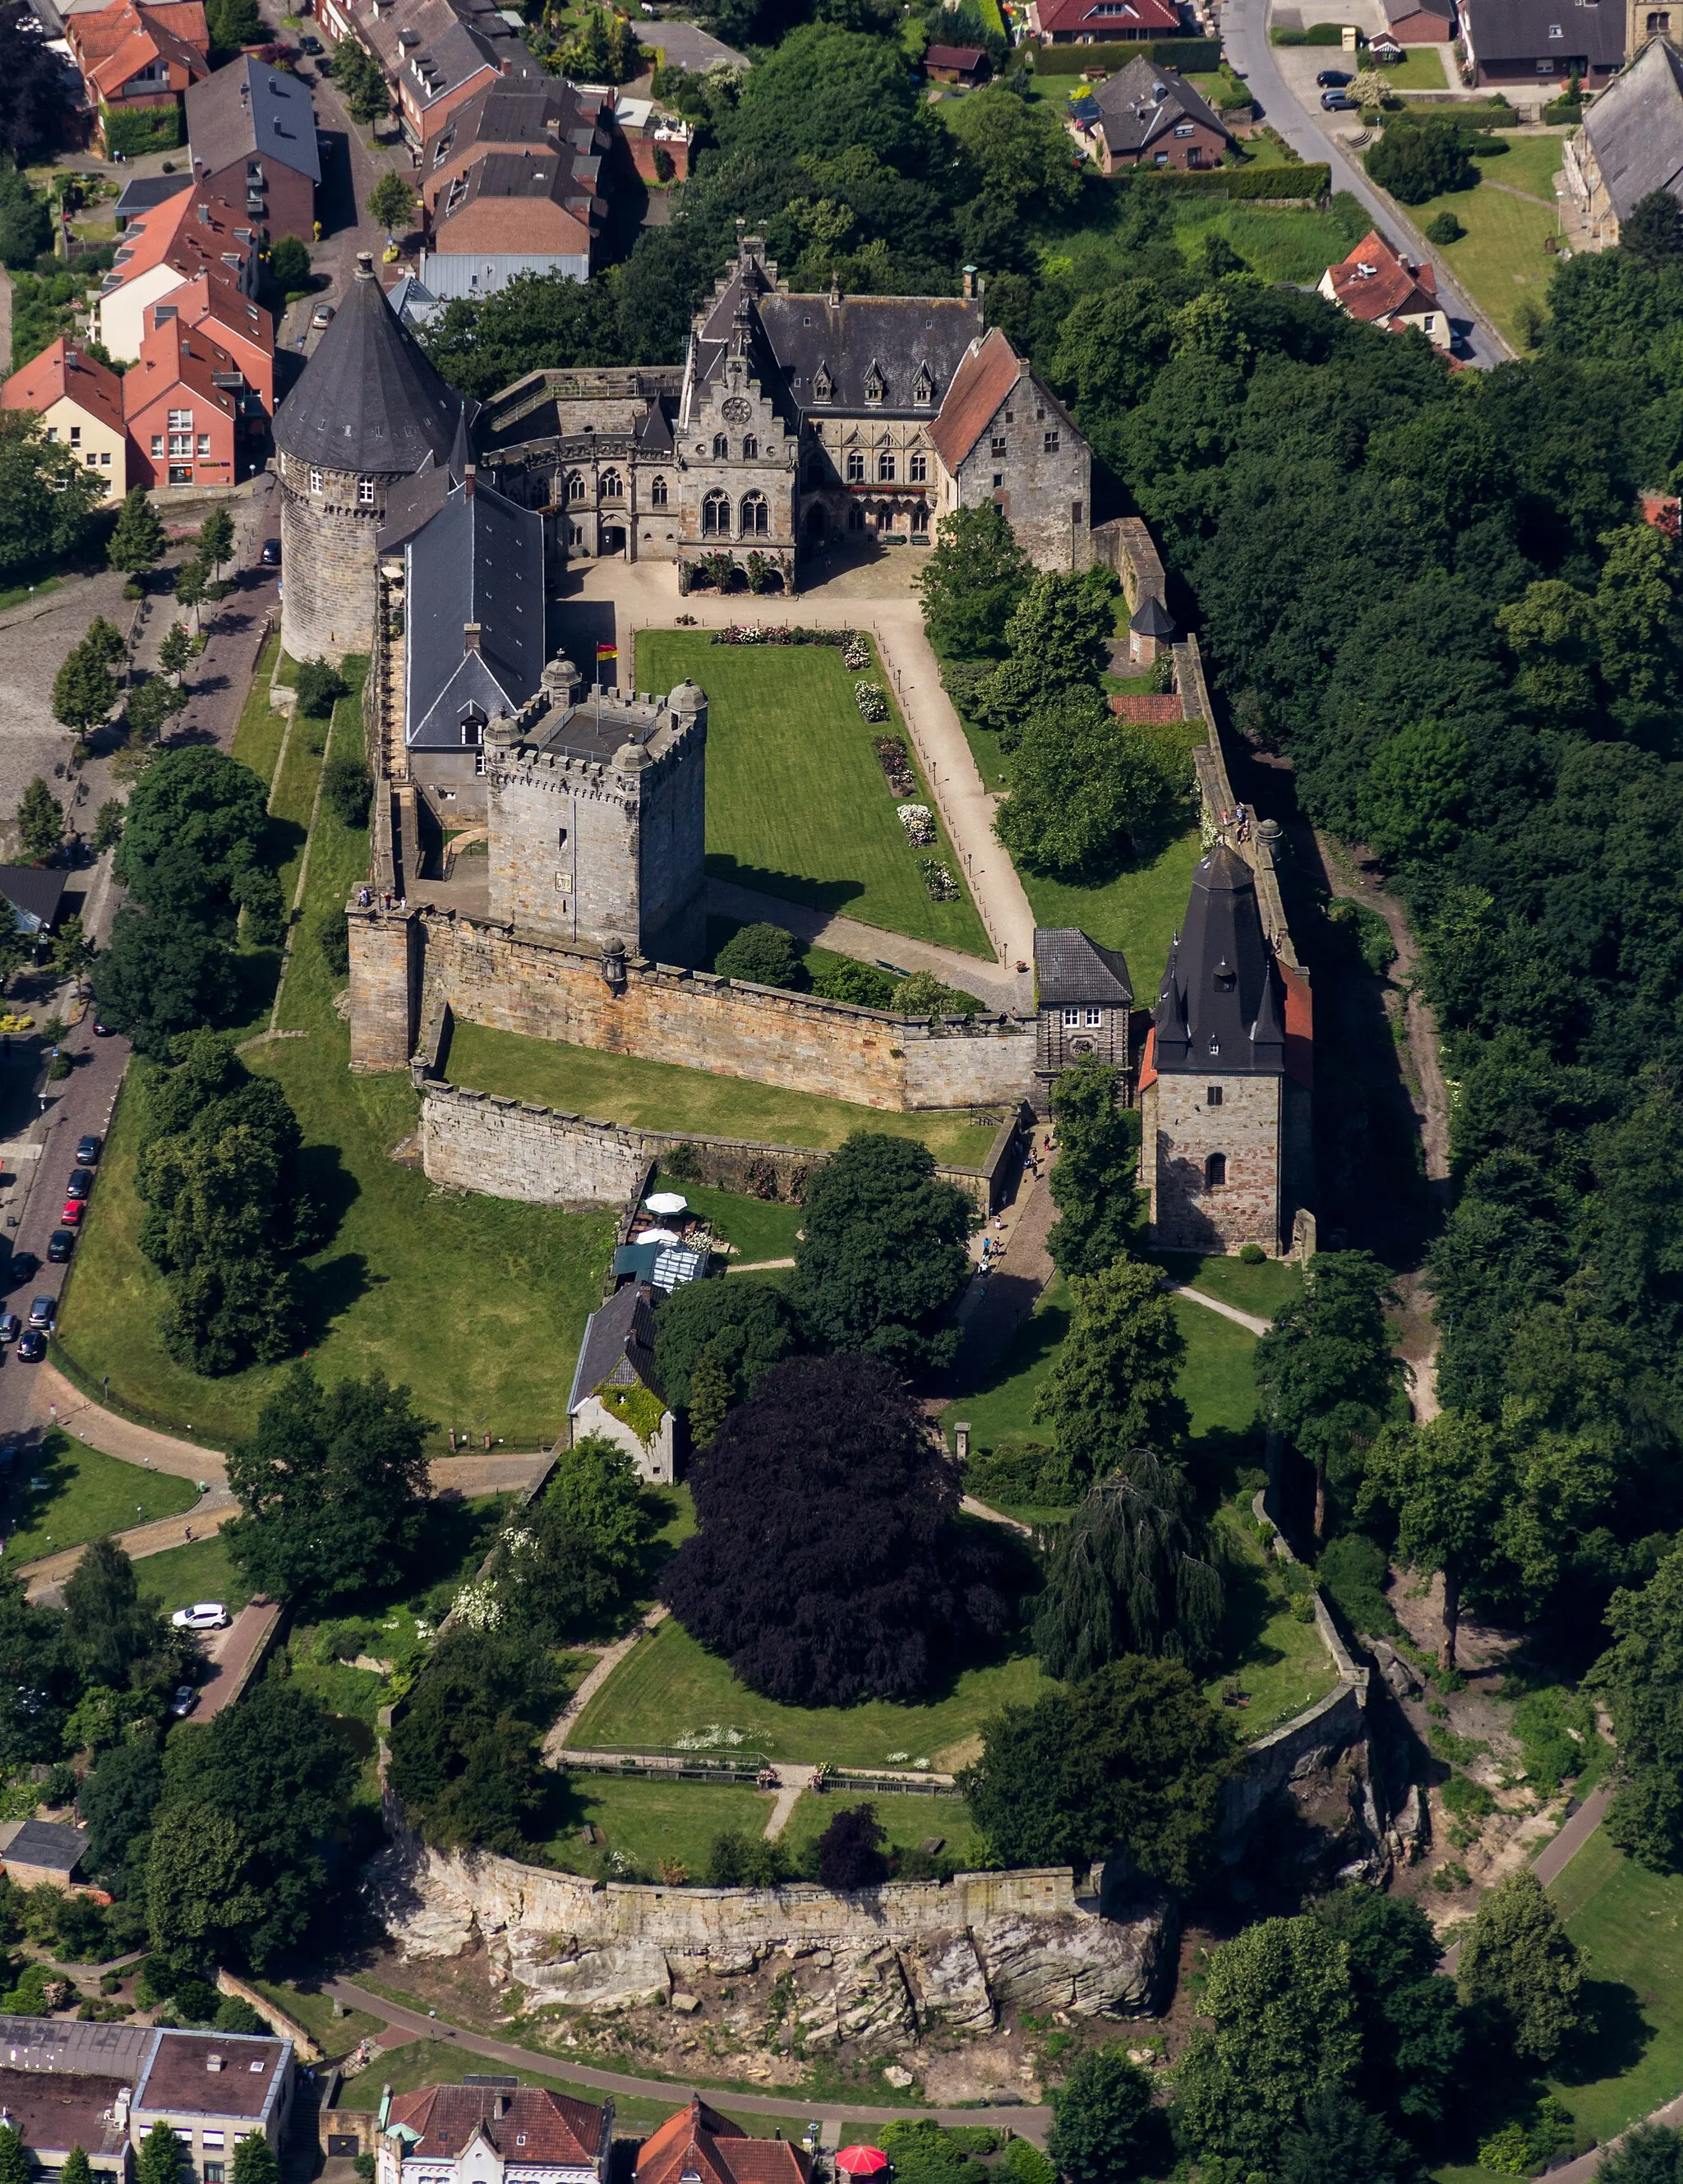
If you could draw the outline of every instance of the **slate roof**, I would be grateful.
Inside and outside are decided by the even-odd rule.
[[[1473,55],[1482,64],[1585,58],[1591,67],[1604,70],[1618,67],[1624,59],[1626,11],[1613,0],[1593,0],[1593,4],[1580,5],[1574,0],[1462,0],[1463,28]]]
[[[1198,124],[1232,142],[1232,133],[1204,98],[1174,71],[1141,56],[1105,80],[1091,94],[1101,112],[1106,143],[1112,155],[1134,156],[1147,152],[1182,123]]]
[[[655,1329],[649,1290],[635,1281],[621,1288],[588,1319],[568,1401],[569,1413],[605,1381],[624,1385],[642,1384],[665,1400],[654,1368]]]
[[[135,2109],[258,2120],[270,2113],[292,2053],[292,2042],[269,2036],[248,2036],[165,2029],[137,2087]]]
[[[591,248],[596,159],[579,160],[562,148],[546,146],[542,148],[488,151],[471,163],[435,208],[435,249],[446,251],[494,247],[498,251],[576,254]],[[462,239],[471,227],[477,242]]]
[[[124,429],[120,376],[87,353],[75,338],[62,336],[6,380],[0,393],[0,406],[42,413],[59,399],[68,398],[120,434]]]
[[[0,2014],[0,2064],[16,2070],[113,2076],[132,2086],[137,2081],[161,2035],[155,2028],[116,2023],[98,2024],[72,2020],[49,2020]]]
[[[1223,841],[1218,841],[1195,868],[1184,925],[1173,943],[1153,1017],[1154,1061],[1157,1074],[1279,1075],[1285,1073],[1285,989],[1281,975],[1262,928],[1251,867]]]
[[[1641,198],[1662,188],[1683,202],[1683,59],[1664,39],[1655,38],[1596,99],[1585,115],[1582,128],[1619,220],[1623,220]]]
[[[1123,953],[1095,944],[1080,928],[1036,928],[1033,940],[1038,1003],[1043,1009],[1084,1005],[1127,1007],[1134,999],[1131,978]]]
[[[137,176],[128,181],[113,209],[114,217],[125,220],[152,209],[192,185],[192,177],[185,173],[167,176]]]
[[[1155,594],[1147,593],[1131,615],[1129,626],[1131,632],[1162,641],[1173,640],[1179,633],[1178,626],[1169,614],[1162,600]]]
[[[302,375],[274,417],[273,436],[276,448],[289,458],[348,472],[409,475],[448,455],[462,413],[465,399],[448,386],[389,307],[370,262],[363,263]]]
[[[778,294],[761,296],[756,311],[772,353],[800,410],[830,414],[855,411],[901,416],[933,415],[942,402],[970,346],[984,332],[980,304],[967,299]],[[874,365],[884,382],[881,402],[868,402],[866,384]],[[920,367],[928,368],[931,399],[922,404],[914,400]],[[820,401],[815,382],[822,369],[831,387],[828,401]]]
[[[478,2131],[504,2158],[541,2166],[594,2166],[602,2142],[603,2108],[540,2088],[506,2089],[487,2086],[442,2085],[395,2096],[390,2104],[387,2129],[403,2126],[410,2158],[432,2160],[454,2159]]]
[[[62,871],[10,864],[0,866],[0,895],[13,907],[21,930],[50,929],[58,916],[66,883],[66,875]]]
[[[633,2184],[807,2184],[812,2164],[804,2152],[786,2140],[752,2138],[694,2094],[688,2105],[670,2117],[640,2148]]]
[[[410,539],[407,549],[405,641],[405,741],[410,749],[462,749],[462,717],[476,708],[482,725],[503,712],[511,715],[538,689],[546,655],[543,520],[469,475],[447,493],[436,514]],[[465,625],[477,624],[477,650],[465,649]]]
[[[1379,325],[1404,315],[1432,311],[1439,307],[1434,270],[1428,263],[1415,267],[1393,250],[1372,230],[1343,262],[1327,269],[1321,287],[1354,319]]]
[[[75,1825],[26,1819],[0,1845],[0,1862],[16,1862],[72,1875],[86,1851],[89,1835]],[[62,875],[51,875],[59,880],[62,893]],[[18,869],[0,867],[0,871]]]
[[[189,149],[195,168],[214,174],[241,159],[269,159],[319,183],[320,176],[314,108],[309,91],[299,79],[248,55],[231,62],[187,91],[185,100]]]

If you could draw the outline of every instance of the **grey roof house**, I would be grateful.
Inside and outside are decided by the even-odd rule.
[[[1097,1061],[1127,1071],[1132,1067],[1129,1032],[1134,990],[1123,954],[1096,944],[1078,928],[1036,928],[1033,944],[1038,1007],[1036,1075],[1047,1083],[1064,1067],[1083,1061]]]
[[[1652,39],[1588,109],[1579,129],[1563,148],[1562,183],[1595,242],[1607,246],[1617,245],[1621,225],[1641,198],[1663,190],[1683,204],[1683,59],[1663,37]]]
[[[0,899],[11,909],[17,931],[31,937],[50,932],[59,916],[66,885],[66,873],[53,868],[0,864]]]
[[[47,1884],[68,1890],[74,1883],[89,1839],[86,1831],[75,1825],[31,1819],[0,1825],[0,1866],[22,1888]]]
[[[568,1414],[573,1441],[591,1435],[605,1436],[624,1449],[648,1484],[672,1484],[675,1478],[675,1428],[673,1414],[662,1395],[655,1364],[654,1291],[642,1282],[633,1280],[621,1286],[588,1319],[568,1400]]]
[[[1535,86],[1552,96],[1574,75],[1587,85],[1605,84],[1624,65],[1626,36],[1625,13],[1615,0],[1461,0],[1461,31],[1477,85],[1493,86]]]
[[[245,54],[191,87],[186,99],[186,117],[193,179],[258,222],[271,235],[291,233],[307,242],[311,238],[316,188],[321,178],[314,108],[309,90],[299,79]]]
[[[1094,88],[1071,114],[1070,131],[1108,175],[1117,166],[1152,165],[1180,169],[1212,168],[1220,165],[1223,152],[1237,142],[1232,132],[1200,93],[1175,72],[1142,56],[1134,59]]]

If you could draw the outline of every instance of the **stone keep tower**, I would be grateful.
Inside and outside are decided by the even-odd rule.
[[[627,696],[600,686],[586,690],[571,660],[550,661],[538,694],[515,717],[499,716],[485,731],[491,917],[534,937],[602,950],[606,959],[631,955],[683,965],[703,961],[705,945],[704,802],[707,701],[702,690],[686,682],[665,696]]]
[[[1305,1202],[1310,1158],[1308,1043],[1297,1027],[1307,1021],[1307,993],[1295,995],[1262,926],[1251,868],[1223,840],[1196,866],[1185,922],[1171,948],[1140,1072],[1142,1186],[1149,1191],[1152,1241],[1168,1250],[1231,1251],[1251,1241],[1274,1255],[1290,1243],[1296,1212]]]
[[[274,432],[281,504],[283,649],[294,659],[325,657],[337,663],[348,652],[371,649],[377,611],[376,541],[392,482],[446,461],[465,417],[464,398],[446,385],[386,303],[370,256],[364,253],[348,293],[299,379],[276,415]]]

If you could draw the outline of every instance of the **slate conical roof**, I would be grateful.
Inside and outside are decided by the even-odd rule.
[[[446,462],[463,421],[464,398],[444,382],[392,311],[367,256],[298,382],[276,414],[273,435],[277,449],[290,458],[341,471],[413,475],[432,460]]]
[[[1263,930],[1251,869],[1224,840],[1218,840],[1195,870],[1184,925],[1173,944],[1154,1015],[1156,1066],[1159,1073],[1280,1074],[1285,1067],[1285,1032],[1279,971]]]

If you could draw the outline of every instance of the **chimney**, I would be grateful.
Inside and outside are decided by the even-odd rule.
[[[477,655],[481,652],[482,624],[477,621],[471,621],[464,624],[464,655]]]
[[[220,2073],[225,2066],[224,2058],[220,2053],[213,2052],[206,2057],[206,2070],[212,2074]]]
[[[376,277],[372,254],[367,250],[358,253],[357,262],[357,278],[360,280],[372,280]]]
[[[464,465],[463,478],[464,499],[471,500],[475,495],[476,482],[476,466],[471,463]]]
[[[976,290],[976,280],[977,268],[972,265],[967,265],[962,270],[962,297],[967,301],[974,300]]]

